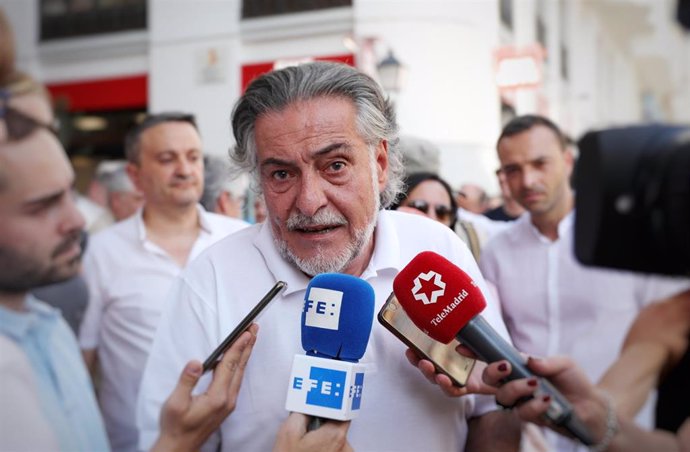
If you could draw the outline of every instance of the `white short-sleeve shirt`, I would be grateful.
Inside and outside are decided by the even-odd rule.
[[[205,359],[243,317],[278,280],[286,281],[289,287],[259,318],[259,336],[246,370],[235,410],[221,426],[220,432],[205,445],[212,450],[221,439],[223,451],[239,450],[256,451],[271,450],[280,424],[288,415],[284,407],[292,362],[295,354],[302,354],[300,320],[304,297],[309,278],[283,259],[275,249],[269,225],[257,225],[225,239],[209,249],[185,271],[175,286],[175,297],[166,307],[143,378],[137,412],[141,435],[140,448],[148,449],[157,436],[159,412],[186,362],[191,359]],[[429,383],[405,358],[405,345],[374,320],[371,338],[361,362],[375,370],[366,373],[361,412],[349,427],[348,440],[355,450],[436,451],[462,450],[467,436],[467,419],[495,409],[493,398],[485,396],[448,397],[436,386]],[[376,294],[375,313],[379,310],[392,291],[392,279],[420,251],[431,250],[443,255],[470,274],[484,290],[486,286],[471,253],[452,230],[427,218],[400,212],[381,211],[375,232],[375,248],[368,266],[361,277],[372,285]],[[484,316],[506,338],[507,333],[496,304],[490,297]],[[197,387],[198,392],[206,389],[211,375],[206,375]]]
[[[173,282],[183,269],[162,249],[147,238],[141,208],[135,215],[104,230],[90,238],[84,261],[84,274],[90,293],[89,302],[80,331],[79,340],[82,349],[97,349],[101,375],[99,399],[111,445],[114,451],[136,451],[138,439],[135,420],[136,399],[143,370],[163,308],[170,298],[168,294]],[[245,222],[207,212],[199,206],[200,233],[190,253],[188,264],[209,246],[228,235],[248,226]]]

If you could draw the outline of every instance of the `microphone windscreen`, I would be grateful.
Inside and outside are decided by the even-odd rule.
[[[307,354],[345,361],[357,362],[363,355],[366,349],[371,331],[374,313],[375,294],[371,285],[362,279],[350,275],[335,273],[328,273],[315,276],[308,285],[302,315],[302,345]]]
[[[394,293],[410,318],[417,327],[435,340],[448,344],[462,328],[485,308],[487,302],[474,280],[462,270],[443,257],[433,252],[426,251],[416,255],[396,277],[393,284]]]

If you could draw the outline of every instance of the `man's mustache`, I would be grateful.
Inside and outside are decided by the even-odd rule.
[[[299,212],[291,214],[286,223],[288,230],[293,231],[298,229],[302,229],[325,226],[338,226],[347,224],[347,219],[340,214],[333,212],[322,210],[311,216],[305,215]]]
[[[75,244],[79,244],[82,240],[82,231],[78,230],[69,234],[55,249],[52,255],[53,259],[54,258],[65,252],[71,248]]]

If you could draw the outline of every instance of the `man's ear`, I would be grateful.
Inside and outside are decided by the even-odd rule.
[[[222,214],[227,215],[229,211],[230,201],[230,194],[226,191],[222,191],[216,200],[214,207],[214,213]]]
[[[140,169],[139,165],[134,163],[128,162],[126,166],[126,171],[130,179],[138,191],[143,192],[142,187],[140,173]]]
[[[573,172],[575,160],[573,152],[570,148],[566,148],[563,152],[564,152],[564,160],[566,164],[567,172],[569,178],[570,178]]]
[[[375,152],[375,162],[378,176],[377,180],[379,187],[379,192],[383,191],[385,187],[388,180],[388,144],[387,140],[381,140],[378,145]]]

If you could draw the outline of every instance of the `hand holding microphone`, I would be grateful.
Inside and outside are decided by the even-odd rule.
[[[509,380],[534,377],[519,352],[499,335],[479,314],[486,307],[486,301],[476,284],[466,273],[438,254],[431,252],[423,252],[416,256],[396,277],[393,285],[395,294],[412,321],[424,332],[439,342],[448,343],[455,337],[483,360],[489,363],[504,360],[510,363],[511,371],[505,378]],[[545,416],[553,423],[564,428],[586,445],[593,444],[591,434],[574,412],[569,402],[547,381],[542,379],[537,382],[539,393],[550,400]]]
[[[281,426],[272,452],[352,452],[353,450],[347,440],[347,435],[350,425],[350,421],[331,421],[326,423],[315,431],[308,431],[308,425],[310,421],[310,417],[300,413],[292,412]]]
[[[315,416],[316,422],[310,424],[310,429],[318,428],[318,418],[350,420],[357,416],[361,405],[365,368],[358,362],[366,350],[373,321],[375,295],[373,289],[365,280],[349,275],[332,273],[316,275],[307,287],[304,307],[301,318],[302,342],[306,355],[296,355],[293,364],[286,403],[286,410]]]
[[[605,445],[610,444],[618,430],[618,424],[612,398],[592,384],[581,369],[569,358],[561,356],[540,359],[530,358],[526,364],[534,374],[549,379],[553,384],[572,404],[574,409],[585,421],[597,442],[596,450],[605,450]],[[539,388],[535,378],[513,380],[506,383],[507,377],[512,370],[509,362],[499,361],[488,366],[482,375],[486,383],[497,388],[496,399],[499,403],[506,405],[516,405],[514,410],[520,419],[550,428],[563,435],[562,429],[546,421],[550,402],[549,395],[538,395]],[[652,450],[642,446],[641,450]]]

